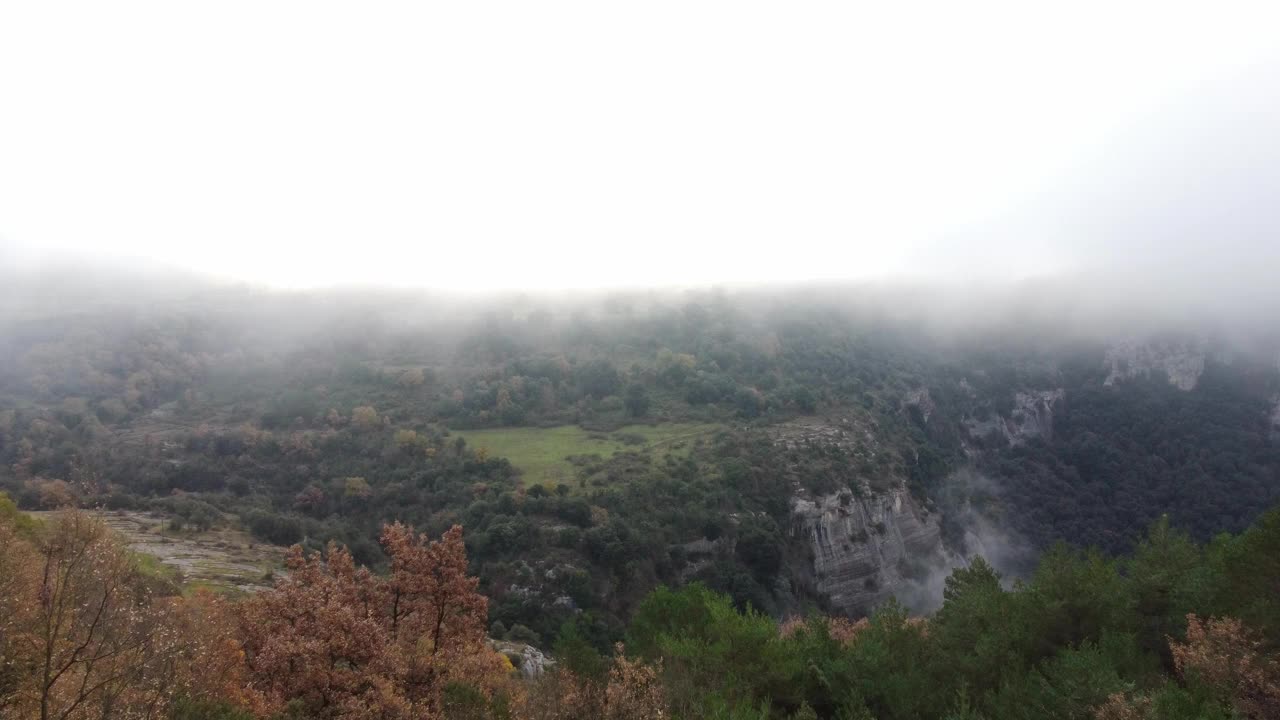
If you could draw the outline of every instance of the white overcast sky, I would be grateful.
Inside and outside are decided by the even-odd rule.
[[[1199,102],[1226,86],[1275,92],[1273,66],[1280,48],[1280,3],[1172,2],[678,2],[320,2],[176,2],[9,0],[0,4],[0,239],[10,261],[49,251],[88,257],[124,257],[283,286],[371,283],[455,288],[576,287],[909,276],[953,272],[1014,277],[1084,268],[1117,241],[1090,222],[1069,222],[1042,207],[1054,188],[1106,187],[1118,172],[1142,195],[1168,169],[1155,162],[1146,176],[1112,153],[1177,129]],[[1164,229],[1145,224],[1139,248],[1159,248]],[[1171,195],[1150,207],[1188,203]],[[1215,135],[1200,132],[1212,157]],[[1169,159],[1167,148],[1140,157]]]

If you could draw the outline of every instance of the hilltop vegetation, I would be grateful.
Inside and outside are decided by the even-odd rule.
[[[384,522],[400,520],[434,536],[462,523],[471,561],[500,633],[547,645],[571,617],[601,651],[620,638],[639,601],[654,587],[700,581],[737,603],[777,615],[824,607],[826,599],[805,590],[806,543],[793,532],[792,502],[799,495],[874,494],[906,485],[924,510],[942,517],[943,538],[955,554],[968,554],[966,522],[976,514],[1037,552],[1061,540],[1118,554],[1131,550],[1147,525],[1164,513],[1199,541],[1243,528],[1280,497],[1280,457],[1271,416],[1280,381],[1264,335],[1251,351],[1207,351],[1198,383],[1188,391],[1149,374],[1110,383],[1106,338],[1031,320],[1013,328],[999,319],[940,327],[927,312],[831,293],[622,294],[577,300],[523,298],[469,302],[407,294],[266,293],[196,284],[137,302],[128,293],[69,302],[53,283],[26,291],[0,321],[0,484],[26,509],[52,509],[70,504],[162,513],[188,531],[235,525],[263,542],[322,550],[333,540],[347,546],[357,562],[380,569],[389,561],[376,541]],[[972,428],[1010,419],[1026,394],[1053,394],[1052,432],[1013,438]],[[847,428],[844,444],[784,440],[787,427]]]

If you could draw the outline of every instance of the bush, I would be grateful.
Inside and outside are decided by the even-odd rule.
[[[541,642],[541,638],[536,632],[524,625],[517,623],[512,625],[506,634],[505,639],[512,642],[518,642],[530,645],[537,645]]]

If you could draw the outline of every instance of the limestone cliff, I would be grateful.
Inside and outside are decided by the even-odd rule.
[[[907,392],[901,404],[903,409],[912,408],[916,409],[920,414],[922,420],[927,423],[932,415],[936,411],[936,406],[931,397],[927,388],[921,388]]]
[[[809,546],[811,570],[802,576],[810,585],[807,590],[826,599],[834,611],[849,614],[864,614],[888,598],[914,592],[914,588],[936,565],[948,563],[948,554],[942,548],[939,517],[923,508],[904,488],[858,498],[849,490],[817,497],[796,497],[793,501],[793,538]]]
[[[963,423],[971,438],[980,439],[997,433],[1012,447],[1034,438],[1051,440],[1053,435],[1053,423],[1055,407],[1065,398],[1065,389],[1059,388],[1051,390],[1016,392],[1013,408],[1008,417],[997,415],[984,420],[966,418]]]
[[[1130,341],[1119,342],[1107,350],[1105,361],[1110,371],[1104,383],[1108,386],[1120,381],[1152,373],[1165,376],[1170,383],[1183,390],[1194,389],[1205,367],[1207,352],[1206,343],[1202,340]]]
[[[940,515],[929,510],[906,490],[904,479],[890,470],[877,470],[865,476],[850,466],[845,487],[829,493],[812,493],[802,476],[795,479],[790,533],[793,561],[789,570],[793,581],[804,595],[823,599],[833,612],[855,615],[866,613],[891,596],[908,601],[919,583],[937,566],[951,563],[941,541]],[[865,414],[852,413],[845,417],[796,421],[776,428],[776,442],[783,448],[799,444],[837,444],[859,459],[862,468],[896,468],[896,454],[886,447],[873,420]]]

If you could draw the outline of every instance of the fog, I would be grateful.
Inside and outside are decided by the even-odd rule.
[[[1054,487],[1057,455],[1038,457],[1032,490],[996,458],[1048,452],[1051,432],[1036,424],[1027,443],[969,426],[1014,420],[1016,403],[1111,385],[1114,377],[1206,375],[1210,389],[1184,405],[1132,401],[1130,424],[1203,417],[1204,457],[1232,470],[1205,517],[1242,523],[1265,492],[1246,470],[1268,467],[1260,438],[1280,438],[1280,44],[1280,10],[1262,3],[1183,9],[1166,3],[1078,3],[1062,16],[1021,3],[778,7],[748,3],[514,3],[346,8],[308,2],[230,3],[202,8],[131,2],[66,10],[41,2],[0,9],[0,429],[21,426],[47,448],[49,478],[72,476],[71,450],[119,452],[116,480],[144,503],[170,484],[241,504],[253,448],[243,438],[350,439],[328,459],[369,458],[345,480],[379,479],[390,451],[351,429],[359,409],[370,429],[395,430],[398,463],[428,439],[466,431],[576,427],[602,440],[633,425],[706,424],[733,435],[804,418],[868,440],[838,480],[891,482],[938,512],[941,544],[896,593],[915,612],[936,610],[952,569],[982,555],[1010,582],[1027,576],[1044,541],[1011,513],[1045,524],[1034,505]],[[1096,454],[1131,463],[1080,489],[1088,500],[1152,464],[1120,428]],[[281,467],[238,511],[298,513],[291,465]],[[138,482],[127,438],[153,435],[168,433],[167,455],[139,455],[177,478],[167,485]],[[744,487],[724,485],[714,506],[737,524]],[[1139,497],[1161,511],[1191,504],[1173,491]],[[574,452],[572,475],[585,495],[597,474]],[[1130,518],[1104,518],[1087,526],[1109,542]],[[683,514],[694,543],[714,524]],[[181,468],[208,461],[207,483]],[[1141,388],[1166,401],[1174,390]],[[1111,419],[1110,405],[1086,417]]]
[[[747,318],[834,311],[862,323],[907,328],[932,341],[975,345],[990,337],[1030,339],[1038,343],[1103,342],[1170,331],[1218,337],[1264,357],[1276,351],[1280,266],[1280,65],[1264,9],[1223,8],[1208,19],[1163,6],[1153,15],[1086,8],[1051,33],[1035,13],[984,7],[954,18],[955,34],[917,27],[908,15],[821,10],[786,16],[734,5],[681,12],[661,5],[632,18],[585,11],[573,21],[508,9],[565,50],[551,52],[495,15],[402,13],[352,18],[329,9],[273,8],[253,30],[235,24],[250,10],[233,4],[209,16],[111,14],[97,30],[31,7],[0,26],[0,91],[9,101],[0,122],[0,320],[30,329],[59,314],[212,318],[244,330],[264,349],[353,332],[430,330],[443,347],[484,327],[528,337],[585,318],[638,317],[704,302],[727,302]],[[217,62],[219,38],[237,40],[242,51]],[[323,38],[349,41],[338,63]],[[553,324],[534,328],[527,319],[536,312]]]
[[[628,12],[576,3],[455,9],[400,7],[357,13],[310,3],[224,3],[206,10],[128,3],[65,14],[41,3],[5,9],[0,25],[0,259],[25,269],[62,262],[152,267],[275,288],[369,287],[428,288],[459,293],[836,283],[944,287],[957,294],[1030,285],[1074,288],[1077,301],[1110,304],[1112,294],[1155,307],[1219,305],[1230,312],[1276,301],[1278,169],[1276,9],[1264,4],[1222,4],[1208,14],[1163,3],[1081,4],[1061,16],[1017,4],[981,3],[954,10],[926,5],[864,10],[832,6],[781,10],[737,3],[653,4]]]
[[[964,468],[950,474],[942,485],[937,501],[942,511],[948,534],[953,536],[949,555],[924,564],[905,583],[897,598],[915,613],[930,613],[941,607],[947,579],[955,568],[965,566],[980,556],[999,574],[1005,587],[1010,588],[1018,580],[1027,580],[1034,571],[1038,554],[1032,544],[1005,525],[998,514],[991,511],[1000,504],[1002,490],[1000,484],[972,468]]]
[[[108,262],[58,261],[34,267],[0,270],[0,335],[16,327],[35,328],[65,317],[90,326],[100,317],[139,322],[189,318],[212,319],[253,335],[263,346],[285,346],[313,336],[378,333],[388,336],[428,333],[443,348],[474,332],[503,332],[532,346],[551,345],[585,321],[598,328],[637,327],[700,306],[727,309],[743,329],[766,334],[770,329],[818,317],[840,317],[848,327],[903,332],[934,347],[973,348],[988,342],[1010,342],[1020,346],[1064,349],[1077,344],[1112,343],[1173,332],[1216,340],[1220,346],[1272,358],[1280,347],[1279,304],[1271,292],[1234,289],[1225,277],[1220,292],[1117,272],[1054,276],[1002,283],[918,281],[734,284],[636,290],[543,290],[466,293],[444,290],[350,286],[301,290],[217,280],[175,268],[139,268]]]

